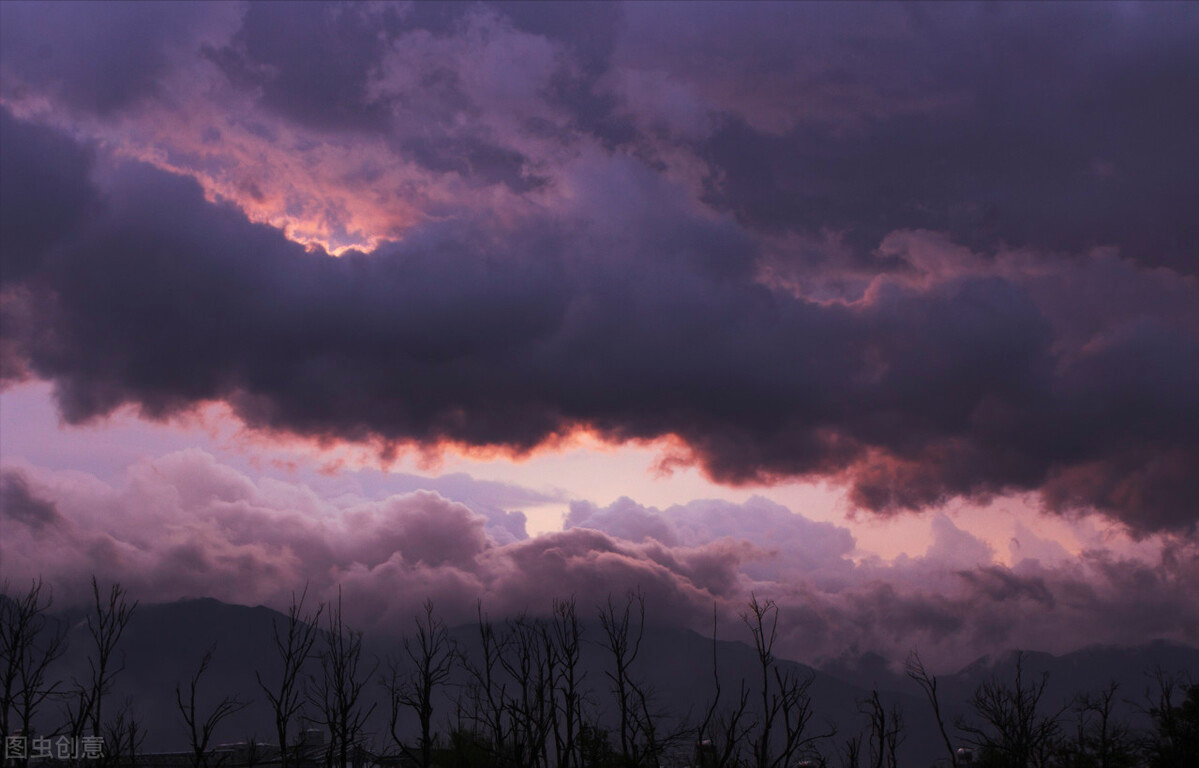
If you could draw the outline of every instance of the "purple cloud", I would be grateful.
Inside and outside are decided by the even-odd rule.
[[[429,491],[365,497],[323,498],[304,485],[251,479],[194,450],[140,462],[114,487],[80,472],[50,472],[16,461],[4,466],[0,494],[5,533],[0,548],[8,580],[45,577],[63,606],[86,598],[89,576],[120,582],[141,600],[156,601],[203,594],[232,602],[285,606],[292,590],[308,582],[315,595],[330,597],[341,584],[354,623],[378,634],[402,631],[428,596],[451,621],[470,621],[478,598],[496,615],[546,611],[553,598],[573,595],[586,607],[636,586],[645,593],[656,620],[707,629],[714,603],[726,621],[733,621],[751,592],[778,600],[782,610],[781,645],[787,654],[814,661],[869,651],[900,659],[914,644],[948,667],[1013,645],[1063,651],[1096,642],[1138,642],[1149,635],[1194,643],[1199,636],[1199,609],[1189,588],[1199,571],[1199,555],[1192,540],[1168,539],[1156,561],[1123,557],[1102,549],[1051,562],[1027,558],[1010,567],[996,563],[989,548],[945,518],[937,522],[927,554],[888,562],[850,559],[854,539],[845,528],[812,521],[760,498],[741,505],[702,501],[658,511],[624,499],[604,509],[583,503],[574,507],[575,528],[503,544],[502,530],[463,504]],[[634,540],[608,531],[627,527],[634,516],[641,524]],[[674,544],[639,535],[649,529],[673,532]]]
[[[719,483],[768,483],[797,478],[843,482],[854,506],[884,515],[1032,490],[1052,512],[1101,511],[1138,532],[1194,532],[1199,498],[1199,289],[1195,282],[1198,111],[1183,95],[1199,70],[1194,41],[1199,14],[1187,5],[989,6],[710,5],[698,10],[659,4],[539,10],[517,3],[438,6],[296,4],[81,7],[6,3],[0,59],[3,185],[0,376],[54,381],[64,418],[78,424],[132,404],[153,419],[223,399],[248,426],[278,434],[428,448],[453,445],[526,453],[582,428],[612,442],[672,440],[682,447],[666,460],[697,464]]]
[[[19,270],[4,273],[5,369],[53,380],[64,417],[79,423],[132,403],[150,418],[163,418],[208,400],[223,399],[251,427],[324,438],[501,447],[520,453],[583,426],[614,442],[677,436],[693,461],[722,483],[767,482],[790,477],[832,477],[848,482],[854,504],[883,514],[1016,490],[1041,490],[1050,510],[1099,509],[1142,531],[1192,529],[1199,412],[1199,304],[1194,279],[1101,256],[1085,261],[1018,255],[991,261],[951,248],[963,266],[946,268],[943,237],[913,237],[891,251],[919,272],[875,279],[857,303],[818,302],[757,281],[755,241],[727,219],[710,219],[670,196],[677,188],[635,164],[613,158],[592,163],[578,185],[580,210],[504,223],[472,215],[415,227],[397,244],[337,258],[299,246],[227,205],[209,203],[191,181],[128,162],[91,181],[76,163],[77,184],[96,200],[43,238],[37,217],[16,219],[5,231],[4,253],[19,253]],[[5,116],[4,173],[53,135]],[[1054,313],[1049,300],[1079,304],[1098,291],[1122,298],[1122,316]],[[78,199],[77,188],[57,180],[60,197]]]

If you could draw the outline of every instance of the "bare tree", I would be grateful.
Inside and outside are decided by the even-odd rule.
[[[136,768],[138,755],[146,734],[133,710],[131,700],[126,699],[118,710],[115,716],[105,726],[105,742],[106,748],[104,758],[111,765],[129,766],[127,768]]]
[[[1076,748],[1079,758],[1086,757],[1097,768],[1130,768],[1135,762],[1135,748],[1129,723],[1116,715],[1118,684],[1113,680],[1109,685],[1099,691],[1081,694],[1075,700],[1075,710],[1077,717],[1077,735]]]
[[[720,710],[722,690],[718,666],[717,623],[716,605],[713,610],[712,667],[714,686],[714,694],[696,730],[696,749],[695,762],[699,768],[729,768],[741,763],[741,753],[745,739],[754,726],[748,715],[750,692],[745,680],[741,679],[738,697],[733,705],[724,711]]]
[[[3,700],[0,704],[0,735],[7,739],[18,725],[22,733],[30,734],[33,719],[43,704],[58,691],[60,682],[47,679],[49,668],[66,650],[66,633],[63,627],[51,621],[47,614],[53,602],[51,590],[39,579],[31,583],[28,591],[15,598],[7,597],[8,588],[6,583],[0,603],[0,669],[3,674]],[[27,752],[20,765],[27,766],[30,760]]]
[[[609,733],[599,725],[593,717],[589,717],[580,727],[578,741],[579,747],[580,765],[589,768],[609,768],[618,764],[619,757],[612,745]]]
[[[600,643],[609,656],[612,666],[605,674],[611,683],[619,715],[619,747],[621,756],[628,765],[641,765],[647,756],[640,742],[643,732],[646,726],[652,726],[652,721],[645,723],[638,715],[642,700],[630,669],[638,657],[644,630],[645,606],[644,595],[639,591],[631,590],[627,593],[624,606],[619,610],[610,595],[599,615],[602,634]]]
[[[247,707],[250,702],[244,702],[236,697],[224,696],[206,716],[198,709],[197,696],[200,682],[209,668],[214,652],[215,646],[206,651],[197,670],[190,679],[186,695],[180,684],[176,685],[175,694],[177,706],[188,728],[193,768],[204,768],[208,765],[209,747],[213,733],[222,721]]]
[[[1017,652],[1015,659],[1015,671],[1013,683],[1011,687],[994,677],[982,683],[975,691],[971,703],[976,714],[982,721],[981,726],[965,720],[958,722],[958,728],[968,735],[968,740],[978,748],[984,758],[1001,760],[1004,765],[1014,768],[1031,768],[1045,765],[1059,730],[1061,716],[1069,705],[1045,713],[1043,698],[1049,675],[1044,673],[1037,679],[1026,678],[1024,671],[1024,652]]]
[[[618,607],[610,595],[600,610],[601,637],[598,644],[607,654],[612,666],[604,672],[611,685],[610,691],[615,697],[619,719],[618,748],[624,765],[656,768],[663,757],[693,735],[693,731],[680,721],[671,730],[663,730],[663,724],[667,721],[664,713],[655,710],[653,690],[633,673],[633,669],[639,656],[645,628],[645,598],[638,588],[627,592],[623,606]]]
[[[106,597],[102,598],[97,579],[93,575],[91,582],[93,599],[92,612],[88,615],[86,624],[91,640],[89,659],[90,677],[86,686],[78,686],[77,697],[81,710],[72,720],[72,735],[77,738],[82,735],[82,729],[90,724],[91,736],[101,736],[104,727],[103,714],[103,703],[112,686],[115,676],[124,669],[124,661],[114,668],[113,659],[117,646],[138,605],[137,601],[130,603],[127,598],[127,592],[117,583],[111,584]]]
[[[554,600],[550,635],[558,662],[555,684],[554,730],[556,751],[556,765],[560,768],[579,768],[580,760],[578,745],[578,736],[583,723],[583,688],[585,673],[580,667],[582,630],[576,611],[576,600],[572,597],[566,600]]]
[[[245,768],[255,768],[262,760],[262,752],[261,745],[256,735],[251,735],[245,740],[244,763]]]
[[[814,735],[809,734],[808,727],[814,714],[807,691],[813,681],[811,676],[801,678],[794,671],[781,668],[773,654],[773,647],[777,637],[778,609],[773,600],[760,601],[752,593],[747,610],[742,616],[752,635],[760,674],[761,720],[750,744],[755,768],[783,768],[806,756],[815,754],[815,744],[820,740],[834,736],[835,730],[830,728],[827,732]]]
[[[460,753],[472,755],[472,765],[485,757],[493,765],[532,766],[552,765],[567,768],[580,765],[579,735],[583,725],[583,672],[580,665],[582,629],[573,600],[554,601],[550,619],[533,619],[522,615],[506,622],[499,632],[483,611],[481,601],[477,607],[478,653],[461,654],[460,659],[469,681],[458,698],[459,725],[453,736],[452,746]]]
[[[922,690],[932,709],[941,739],[944,745],[951,768],[957,768],[958,761],[957,754],[953,746],[946,727],[937,691],[938,683],[937,678],[927,671],[917,651],[913,650],[909,655],[906,665],[906,673]]]
[[[374,676],[377,664],[366,672],[362,672],[362,632],[348,628],[343,623],[341,591],[339,586],[337,602],[328,606],[324,649],[318,654],[321,675],[310,679],[309,698],[321,714],[329,736],[326,758],[326,765],[347,768],[351,750],[359,741],[366,721],[375,708],[374,704],[364,709],[361,700],[361,693],[367,681]]]
[[[541,659],[544,672],[539,683],[540,690],[536,692],[539,748],[542,765],[550,766],[550,748],[558,731],[558,722],[557,681],[560,675],[559,668],[562,662],[555,639],[555,634],[549,621],[540,618],[535,624],[532,640],[537,644],[536,656]]]
[[[863,707],[870,720],[870,733],[868,745],[871,768],[897,768],[897,749],[903,738],[903,717],[897,704],[888,710],[882,703],[878,691],[874,689],[869,700],[863,703]]]
[[[1194,683],[1188,674],[1170,674],[1158,666],[1149,673],[1154,687],[1145,691],[1147,707],[1142,710],[1152,718],[1154,729],[1145,742],[1145,754],[1152,768],[1180,768],[1193,765],[1195,754],[1199,754],[1199,684]],[[1176,696],[1182,700],[1176,703]]]
[[[549,734],[552,682],[547,655],[547,644],[543,642],[539,624],[522,615],[508,622],[504,650],[500,657],[500,664],[512,683],[512,694],[506,701],[507,712],[511,722],[510,757],[518,765],[535,766],[543,764],[545,759],[545,747]]]
[[[506,687],[501,677],[500,657],[503,651],[504,638],[497,634],[493,624],[483,610],[482,600],[477,601],[477,628],[479,644],[479,655],[477,660],[460,653],[460,661],[470,680],[464,688],[457,705],[460,717],[467,717],[471,722],[471,731],[481,737],[473,740],[471,748],[487,750],[493,758],[503,754],[507,746]],[[464,730],[460,723],[459,731]]]
[[[859,768],[862,748],[862,737],[860,733],[846,738],[841,753],[841,762],[840,764],[842,768]]]
[[[304,613],[304,605],[307,593],[307,584],[298,597],[293,593],[284,629],[281,633],[278,622],[272,621],[274,643],[282,666],[277,685],[268,686],[260,674],[256,673],[258,683],[272,707],[280,752],[281,768],[289,768],[292,762],[288,739],[290,725],[300,712],[302,707],[301,675],[318,635],[318,622],[324,606],[320,605],[310,614]]]
[[[416,761],[423,768],[429,768],[432,763],[433,736],[432,727],[435,694],[448,680],[457,654],[455,645],[444,623],[435,613],[432,600],[425,600],[423,614],[416,617],[416,634],[405,638],[402,646],[404,654],[412,667],[405,675],[398,660],[391,661],[390,677],[384,681],[390,700],[390,733],[394,742],[404,755]],[[417,751],[409,748],[399,734],[399,713],[406,708],[412,710],[417,716],[420,728]]]

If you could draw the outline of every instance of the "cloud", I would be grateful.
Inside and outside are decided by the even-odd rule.
[[[991,547],[968,533],[959,529],[944,513],[932,518],[932,542],[927,553],[929,558],[949,566],[957,566],[967,568],[980,564],[988,563],[993,559],[994,551]]]
[[[480,598],[494,617],[549,610],[552,599],[574,595],[585,614],[612,594],[641,588],[655,621],[707,630],[715,603],[723,622],[734,624],[751,592],[780,603],[780,652],[809,661],[875,653],[897,660],[915,645],[946,668],[1013,646],[1065,651],[1098,642],[1121,643],[1161,637],[1192,643],[1199,639],[1199,607],[1189,589],[1199,571],[1199,554],[1193,541],[1166,538],[1151,559],[1129,558],[1098,549],[1058,561],[1024,559],[1009,567],[994,562],[990,548],[946,518],[938,518],[927,553],[890,562],[852,559],[854,539],[846,528],[813,521],[761,498],[738,504],[702,500],[660,510],[623,499],[607,507],[576,503],[567,529],[520,540],[505,539],[503,528],[454,499],[426,490],[324,497],[306,485],[249,477],[192,449],[143,461],[130,468],[118,486],[76,471],[51,472],[16,460],[5,463],[0,484],[4,578],[17,581],[42,575],[64,606],[87,600],[89,576],[119,581],[145,602],[203,595],[237,603],[285,606],[292,591],[307,583],[314,594],[327,599],[342,586],[352,623],[374,633],[402,632],[427,596],[451,622],[469,622]]]
[[[1199,14],[1180,6],[1108,6],[1095,13],[1070,5],[996,7],[972,3],[931,12],[914,5],[877,6],[868,10],[833,5],[774,8],[764,4],[752,9],[719,8],[689,24],[670,9],[640,9],[647,18],[631,54],[640,66],[666,70],[680,83],[708,90],[709,104],[725,118],[697,149],[710,165],[707,199],[751,228],[816,235],[825,230],[840,232],[862,260],[891,230],[919,228],[950,232],[956,241],[982,251],[1003,245],[1076,252],[1116,244],[1127,257],[1193,274],[1199,231],[1180,201],[1195,197],[1195,153],[1182,136],[1199,128],[1199,110],[1176,96],[1199,71],[1199,58],[1186,41],[1199,28]],[[663,45],[648,44],[653,31],[668,25],[685,30]]]
[[[663,465],[696,464],[722,484],[825,478],[847,485],[852,505],[884,515],[1029,489],[1060,514],[1098,510],[1141,532],[1194,530],[1199,508],[1199,292],[1193,268],[1199,233],[1187,202],[1196,198],[1198,111],[1182,94],[1199,69],[1193,41],[1199,16],[1190,6],[963,6],[707,5],[699,12],[662,5],[589,5],[570,11],[516,3],[452,5],[281,3],[63,9],[49,4],[6,3],[0,59],[3,133],[0,378],[52,380],[65,418],[82,423],[130,403],[154,419],[222,399],[253,429],[398,448],[454,445],[523,454],[584,429],[612,442],[671,440]]]
[[[187,0],[167,6],[148,7],[141,3],[120,0],[106,4],[74,3],[65,5],[24,2],[6,3],[0,13],[0,44],[5,52],[0,62],[0,92],[8,99],[49,94],[89,114],[105,116],[145,106],[147,101],[170,98],[171,74],[190,63],[187,57],[202,45],[229,34],[239,23],[240,9],[236,3],[214,5]]]
[[[7,111],[0,111],[0,120],[6,143],[18,149],[0,154],[0,195],[5,203],[0,208],[0,250],[4,252],[2,281],[13,282],[25,279],[37,268],[39,256],[73,233],[74,228],[84,220],[90,208],[99,202],[94,189],[87,181],[93,159],[89,151],[66,137],[11,118]]]
[[[404,627],[426,596],[436,599],[447,616],[466,621],[479,597],[502,613],[545,608],[553,598],[576,593],[591,603],[638,586],[660,606],[662,618],[678,621],[708,609],[710,597],[737,593],[736,564],[753,551],[724,542],[671,549],[617,540],[599,532],[579,529],[529,539],[512,537],[501,520],[490,519],[463,504],[427,490],[362,497],[346,494],[324,499],[306,486],[265,479],[256,482],[200,451],[189,450],[134,464],[118,488],[78,472],[50,473],[22,463],[5,465],[0,490],[3,502],[5,578],[44,575],[66,603],[86,599],[89,576],[119,581],[145,601],[203,595],[233,602],[283,604],[292,590],[308,582],[322,596],[344,583],[358,621],[384,632]]]
[[[1008,251],[988,260],[934,232],[891,236],[886,251],[910,267],[903,275],[878,274],[857,302],[821,301],[758,282],[756,242],[728,218],[712,217],[678,197],[679,186],[627,158],[592,153],[574,164],[572,200],[557,210],[500,218],[468,210],[412,228],[400,242],[338,258],[297,244],[224,203],[208,202],[195,182],[134,162],[100,165],[88,176],[86,159],[30,170],[21,158],[64,139],[5,115],[4,171],[15,167],[44,191],[41,205],[57,211],[53,239],[39,215],[14,219],[5,237],[28,246],[4,255],[4,372],[52,380],[64,418],[78,424],[132,403],[148,418],[163,418],[221,399],[251,428],[310,437],[432,449],[451,443],[525,453],[583,427],[612,442],[673,437],[681,447],[668,460],[699,464],[719,483],[760,483],[792,478],[832,478],[848,484],[857,507],[887,514],[1021,490],[1040,491],[1048,508],[1065,513],[1096,508],[1143,532],[1194,529],[1199,456],[1199,289],[1192,278],[1099,253],[1086,260]],[[1113,315],[1053,309],[1085,304],[1090,296],[1112,297]]]
[[[698,9],[664,4],[62,4],[3,2],[0,20],[0,381],[48,380],[67,423],[89,423],[125,407],[164,420],[220,401],[253,431],[364,444],[380,451],[470,449],[521,456],[585,431],[603,441],[665,445],[661,468],[695,465],[721,484],[763,484],[815,478],[845,485],[851,507],[883,517],[1025,491],[1065,518],[1098,510],[1161,549],[1158,563],[1097,549],[1071,559],[1060,547],[1018,530],[1009,567],[994,563],[992,547],[938,514],[925,557],[855,561],[851,534],[758,498],[740,505],[704,500],[659,510],[625,499],[603,508],[575,499],[564,532],[529,539],[521,509],[563,497],[463,478],[386,478],[327,498],[308,487],[248,478],[195,452],[145,461],[117,488],[85,475],[8,465],[1,484],[6,575],[47,571],[69,588],[96,571],[155,597],[195,594],[279,603],[299,581],[350,586],[360,617],[396,627],[426,593],[466,617],[477,595],[514,612],[568,589],[592,599],[639,583],[675,622],[705,621],[713,599],[731,616],[747,590],[766,589],[786,606],[788,648],[811,657],[924,643],[951,657],[998,646],[1196,637],[1194,534],[1199,517],[1199,241],[1196,101],[1184,98],[1199,72],[1199,10],[1185,4],[991,5],[710,4]]]
[[[470,189],[504,187],[516,198],[554,185],[575,153],[597,146],[636,154],[760,234],[839,232],[859,267],[887,234],[899,229],[935,229],[976,250],[991,251],[1004,245],[1075,253],[1113,244],[1135,261],[1192,273],[1199,234],[1186,202],[1196,197],[1192,135],[1199,129],[1199,112],[1183,94],[1199,70],[1193,45],[1199,14],[1185,4],[1113,5],[1094,10],[1070,5],[998,6],[968,3],[932,11],[916,5],[710,4],[701,11],[643,4],[586,4],[570,12],[515,2],[458,4],[440,8],[398,3],[175,4],[150,12],[133,3],[78,9],[19,2],[6,6],[0,75],[6,103],[60,120],[196,173],[222,177],[209,183],[254,208],[255,189],[282,210],[296,203],[283,180],[310,164],[294,157],[322,155],[322,167],[352,159],[356,172],[387,179],[386,185],[356,183],[349,167],[320,175],[332,218],[350,230],[308,233],[339,245],[394,236],[387,215],[405,225],[445,204],[446,181],[459,199]],[[271,155],[267,144],[291,143],[291,163]],[[226,142],[245,143],[244,153],[218,147]],[[385,190],[404,189],[403,206]]]
[[[62,524],[62,518],[54,504],[32,495],[24,475],[13,472],[0,475],[0,506],[6,515],[36,535],[48,527],[56,527]]]
[[[564,521],[565,529],[590,528],[620,539],[636,542],[654,541],[667,547],[696,547],[723,540],[743,542],[753,548],[754,556],[741,564],[741,569],[748,577],[762,583],[815,580],[825,584],[841,583],[852,569],[849,556],[856,546],[849,530],[831,523],[813,521],[765,498],[754,497],[742,504],[716,500],[699,500],[661,510],[643,506],[625,497],[602,509],[587,501],[574,501]]]

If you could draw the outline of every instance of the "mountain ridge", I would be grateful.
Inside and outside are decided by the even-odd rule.
[[[254,673],[272,680],[277,663],[271,627],[287,620],[287,616],[267,606],[227,603],[211,598],[194,598],[138,606],[117,651],[124,666],[105,705],[108,713],[127,700],[144,722],[147,751],[177,751],[186,745],[186,736],[174,700],[174,684],[186,685],[204,651],[214,647],[213,663],[201,685],[201,703],[207,707],[226,694],[253,701],[235,722],[224,723],[215,736],[219,742],[253,739],[275,742],[273,722]],[[787,659],[778,659],[779,666],[811,681],[808,691],[816,714],[812,727],[836,726],[839,738],[863,727],[860,705],[875,688],[886,706],[900,705],[911,737],[901,746],[905,764],[928,764],[940,756],[930,712],[918,688],[889,662],[880,668],[876,654],[865,671],[849,675]],[[1149,663],[1193,675],[1199,668],[1199,648],[1163,639],[1138,646],[1095,645],[1058,656],[1041,652],[1024,652],[1024,668],[1028,675],[1051,674],[1047,694],[1050,701],[1106,685],[1103,668],[1130,694]],[[662,710],[695,720],[711,698],[713,639],[686,627],[647,624],[639,662],[634,670],[655,692]],[[982,656],[954,673],[938,676],[948,723],[968,714],[968,696],[981,681],[993,675],[1010,680],[1016,651]],[[756,680],[756,654],[745,642],[717,637],[715,647],[726,702],[739,679]],[[53,672],[65,680],[86,679],[87,627],[80,614],[71,611],[77,618],[70,624],[68,652]],[[598,699],[606,699],[603,651],[593,641],[583,647],[581,666]],[[399,655],[399,637],[365,636],[364,655],[382,671],[389,655]],[[387,704],[381,686],[372,680],[363,695],[377,706],[369,727],[380,734]],[[456,642],[468,653],[478,628],[472,623],[449,629]],[[437,720],[441,723],[452,702],[443,698]],[[587,622],[583,631],[597,640],[596,628]],[[595,710],[602,722],[603,706]]]

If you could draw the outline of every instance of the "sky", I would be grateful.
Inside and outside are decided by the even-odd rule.
[[[730,629],[751,593],[778,601],[784,654],[809,662],[846,662],[874,652],[898,660],[914,647],[940,669],[1017,646],[1062,653],[1092,643],[1199,642],[1199,105],[1199,7],[1185,3],[126,3],[12,2],[0,6],[0,580],[46,579],[60,605],[83,599],[89,576],[119,581],[145,602],[200,596],[281,607],[306,583],[323,598],[344,589],[348,617],[369,632],[401,632],[427,596],[451,622],[468,619],[481,598],[494,615],[548,609],[553,598],[572,594],[586,606],[640,587],[654,620],[709,630],[713,608]]]

